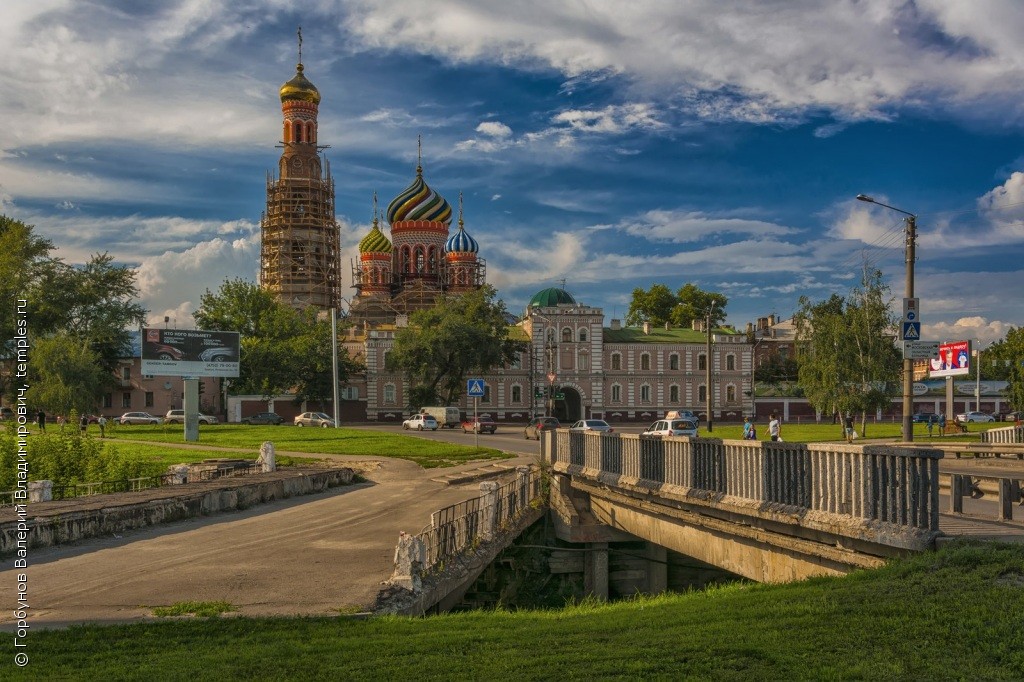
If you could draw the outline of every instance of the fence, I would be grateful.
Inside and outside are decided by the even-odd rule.
[[[981,433],[981,443],[1003,444],[1016,443],[1024,443],[1024,426],[1020,425],[989,429]]]
[[[699,492],[704,499],[726,496],[752,502],[785,505],[797,513],[816,511],[937,532],[939,516],[938,450],[901,448],[875,445],[774,443],[704,438],[653,438],[627,434],[598,434],[561,430],[543,436],[543,459],[572,474],[596,478],[612,485],[619,482],[655,489],[672,485],[678,490]]]
[[[542,476],[540,471],[519,466],[516,479],[499,487],[497,483],[487,482],[481,484],[482,496],[439,510],[432,515],[431,524],[417,535],[403,538],[399,546],[399,554],[403,549],[403,542],[409,547],[418,546],[420,575],[423,575],[457,557],[480,542],[494,539],[499,531],[511,526],[518,518],[542,493]]]

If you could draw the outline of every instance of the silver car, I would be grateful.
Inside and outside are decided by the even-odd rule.
[[[134,424],[150,424],[155,425],[161,423],[161,418],[157,417],[145,412],[126,412],[117,420],[121,425]]]
[[[310,426],[318,426],[322,428],[334,427],[335,423],[333,418],[322,412],[306,412],[299,415],[294,418],[294,425],[299,427]]]
[[[578,432],[581,431],[589,431],[610,433],[614,430],[606,421],[597,419],[588,419],[578,421],[571,426],[569,430]]]

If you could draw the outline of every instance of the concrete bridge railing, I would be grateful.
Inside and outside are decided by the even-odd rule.
[[[939,451],[875,445],[783,443],[705,438],[651,438],[628,434],[599,434],[561,430],[543,435],[542,456],[558,472],[598,480],[607,485],[633,488],[715,504],[724,503],[754,511],[780,514],[791,522],[864,539],[886,536],[886,544],[914,546],[930,543],[939,532]],[[888,537],[903,534],[905,539]]]
[[[987,430],[981,433],[981,442],[986,443],[999,444],[1024,443],[1024,426],[1018,425],[1013,426],[996,428]]]

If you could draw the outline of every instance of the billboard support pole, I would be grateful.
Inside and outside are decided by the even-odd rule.
[[[333,407],[333,416],[335,428],[339,428],[339,397],[338,356],[337,321],[337,308],[331,308],[331,326],[332,348]]]
[[[914,441],[913,426],[913,360],[905,357],[903,361],[903,437],[904,441],[910,442]],[[916,216],[911,214],[905,219],[906,223],[906,296],[909,300],[914,298],[914,276],[916,229]]]

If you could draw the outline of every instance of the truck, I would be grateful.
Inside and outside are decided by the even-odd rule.
[[[459,408],[456,407],[432,406],[430,407],[423,407],[418,411],[422,414],[428,414],[434,417],[440,427],[452,429],[460,426],[461,422],[461,414]]]

